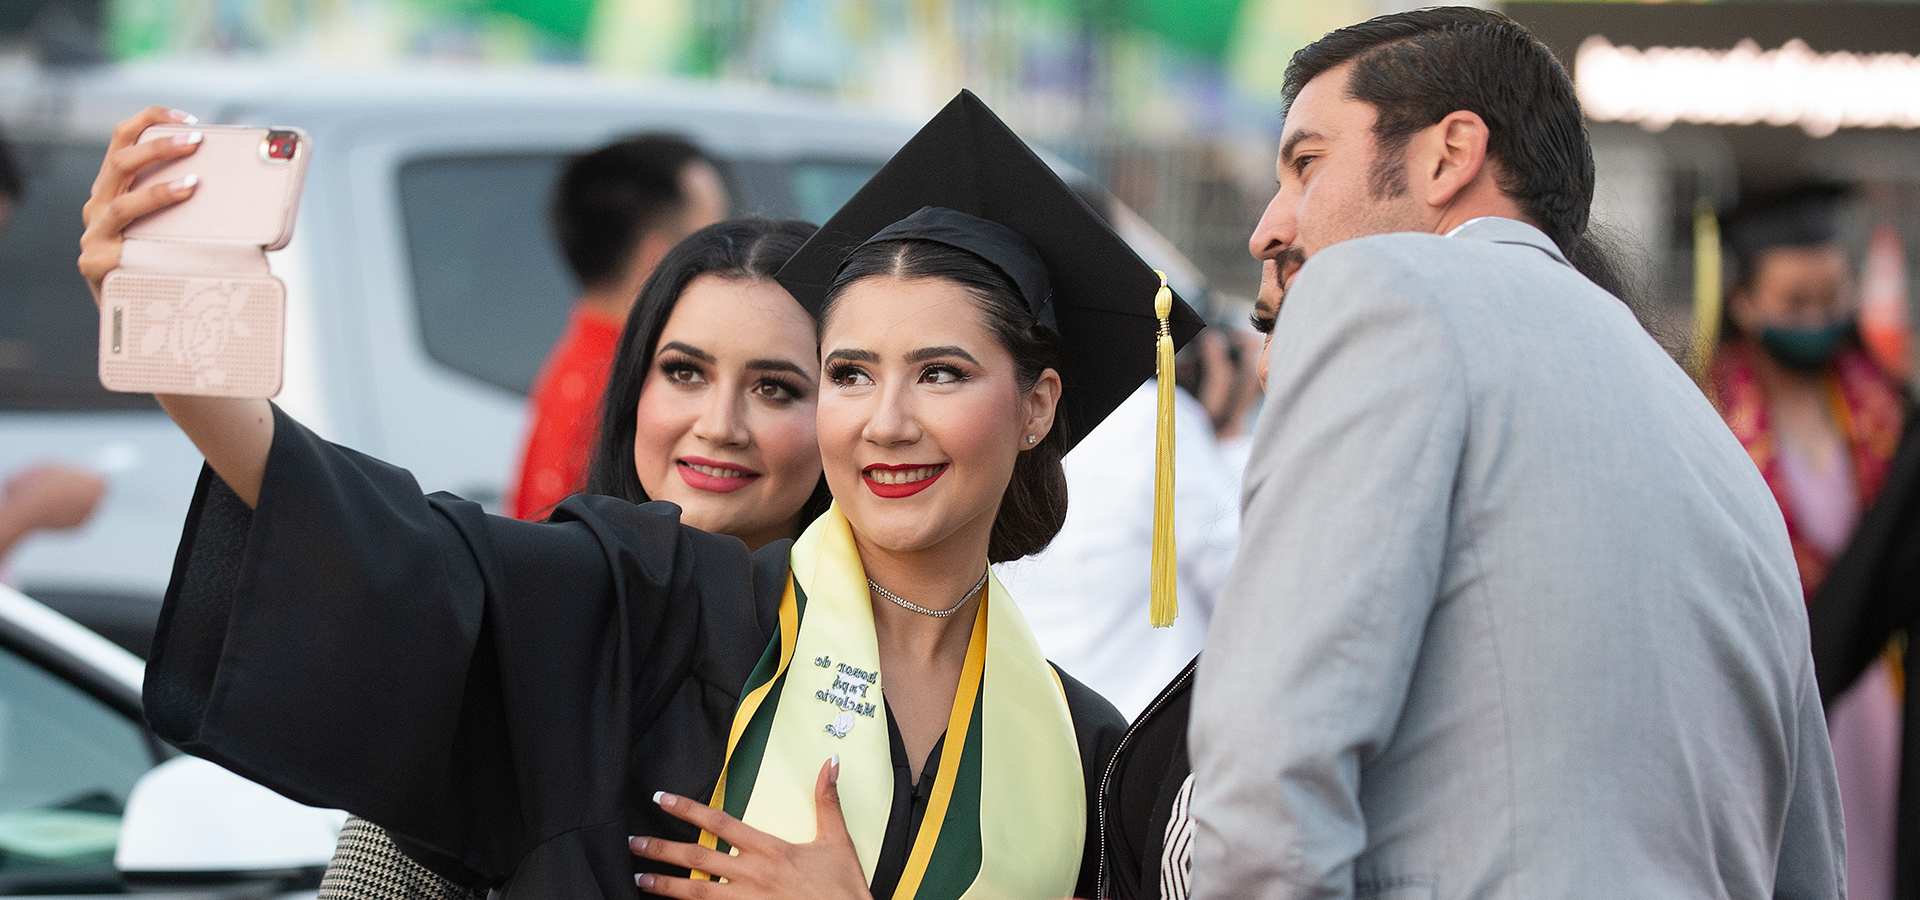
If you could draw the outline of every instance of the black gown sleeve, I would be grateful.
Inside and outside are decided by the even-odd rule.
[[[1105,772],[1127,727],[1127,721],[1108,700],[1055,665],[1053,670],[1059,675],[1075,730],[1083,771],[1087,802],[1086,840],[1075,890],[1075,897],[1092,898],[1097,896],[1100,847],[1100,824],[1098,820],[1098,801]]]
[[[1817,678],[1823,701],[1829,704],[1845,691],[1879,656],[1891,634],[1920,620],[1920,416],[1908,405],[1905,430],[1883,486],[1809,604],[1811,640]]]
[[[1831,705],[1878,658],[1890,637],[1904,628],[1910,636],[1920,631],[1920,418],[1911,402],[1907,403],[1905,430],[1883,487],[1862,518],[1849,544],[1809,603],[1811,643],[1816,675],[1823,702]],[[1920,900],[1920,688],[1920,658],[1910,640],[1903,670],[1908,687],[1904,695],[1903,733],[1897,807],[1895,896],[1901,900]]]
[[[257,508],[249,510],[209,469],[198,484],[148,666],[144,700],[151,725],[163,738],[306,804],[347,809],[393,832],[411,856],[463,884],[497,885],[538,847],[543,868],[587,874],[606,897],[631,894],[631,856],[625,853],[633,746],[653,715],[686,690],[716,632],[726,634],[733,655],[751,659],[768,638],[777,591],[757,590],[745,545],[679,525],[677,507],[581,496],[565,502],[547,525],[486,516],[478,505],[444,494],[424,495],[408,472],[321,440],[276,408],[274,438]]]

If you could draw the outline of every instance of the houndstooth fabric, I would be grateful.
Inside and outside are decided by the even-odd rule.
[[[318,900],[485,900],[488,892],[461,887],[433,873],[406,856],[379,827],[356,816],[349,817],[341,831],[334,854],[319,887]]]
[[[1188,900],[1191,892],[1191,873],[1194,824],[1191,814],[1191,800],[1194,788],[1194,777],[1189,773],[1176,796],[1167,827],[1161,860],[1160,875],[1160,900]]]

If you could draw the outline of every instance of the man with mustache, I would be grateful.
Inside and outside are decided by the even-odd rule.
[[[1587,236],[1593,162],[1572,84],[1548,50],[1508,18],[1478,9],[1441,8],[1390,15],[1332,33],[1294,56],[1287,75],[1277,192],[1250,244],[1258,258],[1300,262],[1274,312],[1265,407],[1246,477],[1242,548],[1197,673],[1191,726],[1194,897],[1841,897],[1845,886],[1839,803],[1791,547],[1766,485],[1704,397],[1618,298],[1574,266],[1599,274]]]

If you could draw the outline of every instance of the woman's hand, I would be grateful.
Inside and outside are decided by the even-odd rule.
[[[191,177],[150,185],[129,193],[129,188],[138,174],[158,164],[189,155],[198,149],[198,133],[137,144],[140,134],[149,126],[159,124],[191,124],[198,121],[190,114],[154,105],[117,125],[88,200],[81,211],[85,228],[78,265],[98,304],[104,277],[119,265],[124,229],[140,217],[182,201],[192,194],[194,187]]]
[[[691,844],[646,837],[630,838],[630,848],[636,856],[710,873],[725,883],[649,874],[635,876],[641,891],[684,900],[717,900],[725,898],[843,898],[870,900],[866,879],[844,821],[837,790],[838,756],[825,763],[816,781],[817,832],[814,842],[794,845],[753,828],[723,812],[684,797],[662,793],[654,798],[666,812],[716,835],[736,850],[733,855]]]

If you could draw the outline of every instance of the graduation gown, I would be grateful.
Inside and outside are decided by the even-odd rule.
[[[1104,836],[1096,896],[1116,900],[1165,900],[1168,886],[1180,900],[1187,896],[1187,871],[1162,872],[1169,856],[1166,845],[1179,798],[1193,771],[1187,750],[1193,679],[1198,660],[1196,656],[1138,716],[1126,731],[1103,778],[1096,815]]]
[[[1903,629],[1910,635],[1920,632],[1920,420],[1909,403],[1905,429],[1882,490],[1862,518],[1850,542],[1809,603],[1811,645],[1822,701],[1830,704],[1846,691],[1879,657],[1889,638]],[[1900,900],[1920,900],[1920,655],[1910,643],[1904,658],[1905,683],[1896,842],[1894,896]]]
[[[386,828],[409,855],[457,883],[501,887],[505,897],[632,897],[634,872],[663,869],[629,854],[626,837],[638,833],[691,842],[698,832],[650,802],[655,790],[708,799],[719,774],[739,692],[771,637],[787,576],[789,541],[750,554],[739,540],[682,526],[674,505],[580,495],[563,502],[546,524],[486,515],[479,505],[447,494],[424,495],[407,471],[321,440],[275,407],[275,432],[258,503],[251,511],[210,471],[202,472],[147,667],[146,714],[160,737],[306,804],[346,809]],[[1124,723],[1108,703],[1070,678],[1063,678],[1091,799]],[[1082,889],[1090,888],[1096,853],[1082,857]]]

